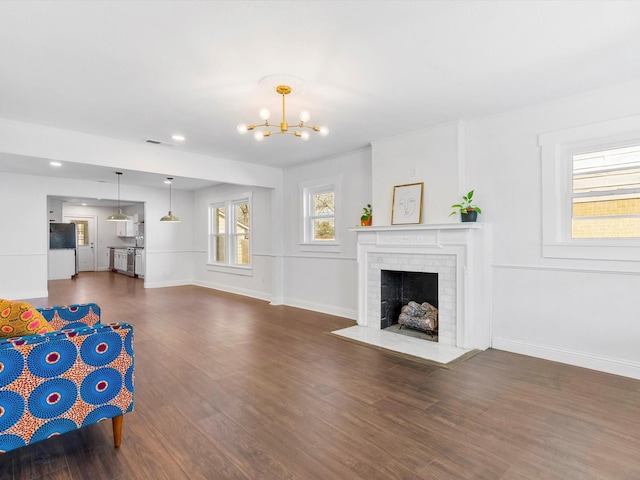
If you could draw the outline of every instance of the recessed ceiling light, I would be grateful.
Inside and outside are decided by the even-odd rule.
[[[55,161],[52,161],[48,164],[52,165],[50,166],[59,167],[63,165],[59,162]]]
[[[172,183],[171,180],[167,179],[168,180],[164,180],[164,184],[170,184]]]
[[[87,203],[83,203],[80,205],[84,206],[87,206]]]
[[[181,135],[177,135],[177,134],[172,136],[172,139],[176,141],[184,141],[185,139],[185,137]]]

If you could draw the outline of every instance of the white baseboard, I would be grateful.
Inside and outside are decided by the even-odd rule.
[[[195,285],[258,299],[268,301],[272,300],[270,295],[264,292],[239,288],[213,282],[191,281],[185,281],[181,282],[155,282],[153,283],[145,282],[145,288],[157,288],[188,285]],[[347,309],[324,304],[319,304],[311,302],[288,298],[286,298],[280,303],[273,304],[282,304],[295,307],[350,319],[357,320],[357,311],[354,309]]]
[[[190,280],[181,280],[183,281],[177,280],[179,281],[154,282],[149,282],[145,280],[144,285],[145,288],[159,288],[179,286],[192,285],[194,283]]]
[[[270,300],[270,296],[264,292],[240,288],[234,287],[230,287],[229,285],[214,283],[216,282],[203,282],[197,281],[191,283],[203,287],[240,295],[258,299],[268,301]]]
[[[563,363],[636,379],[640,379],[640,363],[632,361],[594,355],[559,348],[528,343],[514,340],[493,337],[492,342],[492,348]]]
[[[297,299],[285,298],[284,300],[284,304],[290,306],[327,314],[355,320],[357,319],[357,311],[354,309],[348,309],[325,304],[319,304],[312,302]]]
[[[48,290],[44,290],[40,291],[31,291],[15,292],[11,292],[4,294],[2,298],[13,300],[28,300],[48,298]]]

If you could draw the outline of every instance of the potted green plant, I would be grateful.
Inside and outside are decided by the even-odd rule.
[[[475,222],[477,219],[477,215],[482,213],[481,208],[473,204],[473,198],[474,190],[472,190],[462,197],[461,203],[455,204],[450,207],[456,209],[449,215],[453,215],[459,212],[461,217],[461,222]]]
[[[367,204],[367,206],[363,208],[363,213],[361,217],[361,226],[371,226],[372,220],[372,209],[371,204]]]

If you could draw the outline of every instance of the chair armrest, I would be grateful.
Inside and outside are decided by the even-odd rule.
[[[92,326],[100,323],[100,307],[94,303],[89,303],[85,304],[74,304],[66,306],[55,306],[37,309],[49,323],[54,330],[59,330],[80,327],[87,325]]]

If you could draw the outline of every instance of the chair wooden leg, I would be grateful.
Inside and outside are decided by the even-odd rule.
[[[114,445],[116,448],[120,446],[121,442],[122,431],[123,421],[123,414],[112,418],[113,431],[114,441]]]

